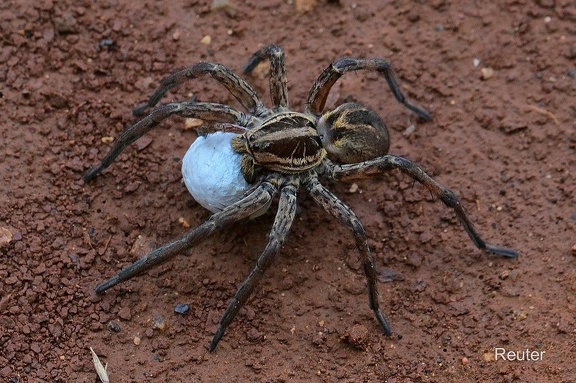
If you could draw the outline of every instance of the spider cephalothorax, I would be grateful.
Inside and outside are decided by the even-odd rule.
[[[251,183],[255,181],[255,173],[257,167],[285,173],[299,173],[313,168],[319,165],[326,156],[326,152],[316,131],[314,119],[302,113],[288,111],[280,112],[265,120],[258,126],[231,140],[232,149],[243,155],[242,162],[242,171],[247,181]]]
[[[87,172],[84,177],[87,182],[111,164],[126,147],[172,114],[203,119],[211,130],[231,130],[239,134],[224,142],[232,147],[234,156],[241,156],[241,161],[231,160],[229,166],[240,166],[242,177],[249,181],[239,194],[226,199],[226,204],[213,209],[214,213],[209,219],[180,238],[158,248],[95,288],[98,294],[188,249],[211,234],[240,220],[255,217],[268,208],[275,195],[279,194],[278,208],[266,247],[258,259],[252,271],[241,285],[224,313],[209,348],[213,352],[229,325],[246,302],[266,269],[279,251],[286,238],[295,217],[298,190],[302,189],[321,207],[351,229],[360,254],[367,282],[369,303],[383,332],[391,335],[391,329],[380,309],[377,290],[377,273],[367,242],[367,236],[359,220],[352,210],[321,184],[320,180],[348,181],[377,176],[396,168],[424,185],[431,193],[452,209],[476,247],[487,252],[510,258],[516,257],[517,253],[510,249],[489,245],[478,235],[455,194],[438,183],[413,162],[398,156],[388,155],[389,135],[385,125],[375,112],[359,104],[348,103],[322,114],[330,89],[343,74],[349,71],[366,70],[374,71],[385,78],[396,99],[422,119],[430,121],[430,114],[408,102],[400,90],[388,62],[380,59],[359,59],[347,58],[336,61],[323,71],[310,90],[302,113],[289,110],[287,85],[283,52],[278,46],[270,45],[261,49],[253,55],[245,68],[245,73],[250,73],[261,61],[270,60],[270,87],[273,108],[266,108],[256,93],[245,81],[222,65],[214,63],[199,63],[166,77],[147,104],[135,110],[135,114],[142,114],[147,108],[155,107],[146,117],[122,133],[101,163]],[[227,88],[249,113],[242,112],[226,105],[194,101],[174,102],[154,107],[167,92],[184,81],[208,74]]]

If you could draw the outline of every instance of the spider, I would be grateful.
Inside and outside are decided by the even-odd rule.
[[[303,112],[296,112],[289,109],[285,56],[280,47],[271,44],[258,50],[249,60],[244,69],[245,74],[250,74],[260,62],[270,61],[270,77],[269,82],[272,108],[265,107],[253,88],[241,78],[221,64],[201,62],[167,76],[146,104],[133,110],[135,115],[143,115],[148,108],[154,108],[148,115],[122,133],[99,165],[85,173],[84,180],[89,181],[110,165],[125,148],[171,115],[199,118],[207,123],[206,132],[228,131],[238,133],[229,141],[233,151],[241,156],[240,169],[243,176],[251,187],[234,202],[216,211],[203,223],[182,236],[154,250],[95,288],[98,295],[114,286],[185,251],[210,235],[241,220],[251,218],[267,208],[278,194],[277,210],[267,243],[250,273],[240,286],[224,312],[209,347],[209,351],[214,351],[229,325],[249,298],[266,270],[270,266],[286,239],[296,214],[298,190],[303,189],[315,203],[351,230],[360,255],[367,283],[369,305],[385,335],[391,335],[391,328],[379,305],[377,286],[377,272],[367,241],[367,234],[356,214],[327,188],[320,181],[353,181],[381,175],[393,169],[399,170],[424,186],[454,212],[475,246],[485,252],[509,258],[518,256],[514,250],[487,244],[475,230],[457,196],[428,175],[416,164],[404,158],[388,154],[389,138],[387,128],[375,112],[357,103],[344,103],[334,110],[323,113],[329,91],[341,76],[350,71],[372,71],[384,77],[396,100],[413,112],[422,120],[428,121],[432,118],[426,111],[408,102],[397,84],[394,73],[388,62],[382,59],[343,58],[332,63],[322,72],[309,91]],[[189,80],[195,79],[208,74],[226,87],[248,113],[242,112],[224,104],[190,101],[171,102],[155,107],[168,91]]]

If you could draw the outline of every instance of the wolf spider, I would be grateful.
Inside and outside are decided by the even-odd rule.
[[[343,58],[332,63],[320,75],[313,85],[306,100],[303,113],[292,111],[289,107],[284,53],[278,46],[270,45],[259,50],[250,59],[244,69],[245,74],[251,73],[259,63],[270,60],[270,91],[273,108],[266,108],[254,89],[241,78],[219,63],[201,62],[167,76],[146,104],[134,110],[134,115],[142,115],[147,108],[153,108],[169,90],[189,80],[208,74],[226,87],[248,113],[243,112],[223,104],[191,101],[172,102],[158,106],[140,121],[123,132],[100,164],[88,171],[84,176],[84,181],[89,181],[111,164],[124,148],[172,115],[198,118],[208,123],[213,131],[230,130],[239,133],[231,141],[232,149],[241,156],[241,170],[244,178],[254,187],[236,202],[211,215],[209,219],[183,236],[156,249],[96,287],[96,293],[101,294],[113,286],[134,276],[183,252],[215,232],[223,229],[240,220],[250,218],[268,207],[275,195],[279,194],[277,212],[265,247],[247,278],[242,282],[223,315],[209,347],[213,351],[229,326],[247,300],[284,243],[296,214],[298,189],[304,189],[319,206],[351,229],[360,254],[366,279],[369,304],[384,334],[391,335],[391,329],[379,306],[377,287],[377,273],[367,241],[367,235],[355,213],[321,183],[320,179],[335,181],[353,181],[377,176],[396,168],[424,186],[453,211],[475,246],[483,251],[509,258],[518,256],[514,250],[487,244],[475,230],[457,196],[430,177],[416,164],[402,157],[387,154],[389,143],[387,128],[375,112],[357,103],[345,103],[334,110],[322,113],[330,90],[342,75],[350,71],[369,70],[383,76],[396,99],[423,120],[428,121],[432,119],[426,111],[408,102],[398,86],[392,69],[386,60]]]

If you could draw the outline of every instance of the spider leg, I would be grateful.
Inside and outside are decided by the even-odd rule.
[[[133,114],[137,116],[144,114],[145,110],[156,105],[168,91],[189,80],[208,74],[226,87],[231,94],[239,101],[241,105],[253,115],[257,116],[266,112],[266,109],[254,89],[240,77],[221,64],[208,62],[201,62],[167,76],[161,81],[160,85],[151,97],[147,103],[138,107],[133,110]]]
[[[279,46],[275,45],[269,45],[262,48],[253,55],[243,69],[243,74],[248,74],[252,72],[256,66],[268,58],[270,61],[270,94],[272,99],[273,107],[276,109],[280,107],[284,108],[288,108],[288,97],[287,78],[285,64],[285,55]]]
[[[385,335],[391,335],[391,328],[386,318],[379,308],[377,284],[377,273],[367,241],[367,235],[361,223],[353,211],[319,182],[315,176],[307,179],[303,184],[306,189],[315,202],[319,205],[326,211],[338,219],[344,224],[352,229],[355,241],[360,253],[365,275],[367,280],[368,295],[370,308],[372,309],[381,328]]]
[[[209,347],[209,351],[214,351],[229,325],[249,298],[255,287],[261,279],[265,271],[270,265],[278,253],[286,238],[295,216],[297,205],[297,190],[298,186],[297,181],[289,181],[288,184],[281,186],[278,209],[271,231],[268,236],[268,242],[264,250],[258,258],[255,266],[249,275],[242,283],[227,308],[221,320],[211,343]]]
[[[305,107],[306,112],[318,115],[322,113],[329,93],[332,87],[343,74],[350,71],[365,70],[375,71],[385,78],[395,98],[401,103],[425,121],[429,121],[432,119],[429,113],[407,101],[396,80],[395,74],[388,61],[381,59],[365,59],[343,58],[333,63],[326,69],[321,74],[313,85],[308,95]]]
[[[117,284],[127,280],[156,265],[165,262],[174,256],[195,245],[216,231],[224,228],[233,223],[250,217],[268,205],[277,191],[277,186],[273,182],[265,181],[255,189],[255,190],[239,201],[214,214],[206,221],[180,238],[156,249],[144,257],[120,271],[117,275],[98,285],[95,290],[97,294],[101,294]]]
[[[459,221],[476,247],[486,252],[509,258],[513,258],[517,257],[518,253],[511,249],[491,245],[485,242],[476,231],[472,223],[469,219],[458,197],[451,191],[441,185],[426,173],[416,164],[402,157],[391,155],[387,155],[364,163],[341,165],[330,165],[329,178],[336,180],[348,181],[368,178],[382,174],[392,169],[398,169],[411,177],[425,186],[434,197],[438,198],[447,206],[453,209]]]
[[[134,142],[168,117],[175,115],[198,118],[210,122],[215,122],[232,123],[246,126],[251,122],[250,118],[243,113],[225,105],[213,103],[189,102],[175,102],[162,105],[156,108],[147,116],[129,128],[123,131],[99,165],[95,166],[84,174],[84,181],[89,181],[96,177],[98,174],[112,164],[115,159],[121,154],[126,147]]]

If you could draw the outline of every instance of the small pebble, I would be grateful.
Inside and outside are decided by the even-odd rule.
[[[129,307],[123,307],[123,308],[119,310],[118,315],[120,318],[126,321],[129,321],[131,318],[131,311]]]
[[[295,0],[294,2],[295,8],[298,13],[305,13],[313,11],[316,8],[317,4],[317,0]]]
[[[133,342],[135,346],[136,345],[137,346],[141,344],[141,338],[137,336],[133,338]]]
[[[190,224],[189,223],[184,217],[180,217],[178,220],[178,223],[184,228],[190,228]]]
[[[189,305],[187,304],[177,304],[175,307],[175,313],[182,315],[185,315],[189,310]]]
[[[106,326],[108,329],[114,332],[119,332],[121,331],[121,327],[120,326],[117,322],[113,321],[111,321],[107,323]]]
[[[153,139],[148,137],[140,137],[134,144],[139,152],[140,151],[144,149],[150,145],[153,141]]]
[[[404,277],[399,273],[389,268],[383,268],[379,274],[378,280],[382,283],[388,283],[396,281],[403,281]],[[425,281],[421,281],[424,282],[424,287],[425,285]]]
[[[0,248],[4,246],[9,244],[12,241],[13,237],[12,233],[11,232],[8,228],[2,227],[0,227]]]
[[[154,317],[152,321],[152,328],[159,331],[159,332],[163,332],[165,331],[167,326],[165,321],[162,315],[158,315]]]
[[[481,69],[481,78],[482,80],[486,80],[492,77],[494,73],[494,71],[493,69],[488,67],[485,67]]]
[[[369,332],[367,327],[361,324],[357,324],[349,328],[345,336],[345,341],[350,345],[356,348],[361,349],[365,349],[368,339]]]
[[[101,138],[101,142],[105,144],[109,144],[109,143],[113,142],[114,138],[109,136],[106,136]]]
[[[214,0],[212,1],[211,10],[214,11],[232,6],[230,2],[227,0]]]
[[[207,35],[203,37],[200,41],[201,44],[208,45],[211,43],[211,36],[209,35]]]
[[[421,292],[425,290],[427,285],[426,281],[421,279],[419,279],[415,287],[415,291]]]
[[[99,43],[99,47],[102,48],[106,48],[110,51],[114,50],[116,46],[116,44],[114,40],[109,38],[104,38],[106,39],[102,39]]]
[[[412,124],[408,126],[403,133],[403,135],[407,137],[413,133],[415,132],[416,128],[417,127],[413,124]]]

